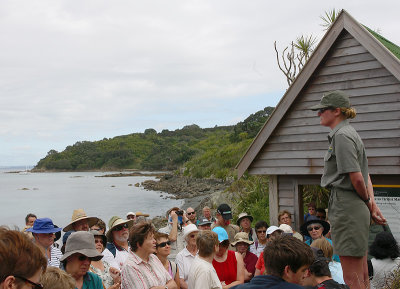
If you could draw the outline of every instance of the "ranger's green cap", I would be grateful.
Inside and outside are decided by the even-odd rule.
[[[350,108],[350,103],[349,98],[344,92],[339,90],[335,90],[327,93],[322,96],[320,103],[309,108],[312,110],[318,110],[322,108],[329,108],[327,107],[336,108]]]

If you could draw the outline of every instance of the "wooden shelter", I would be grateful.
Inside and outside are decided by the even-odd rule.
[[[335,90],[342,90],[349,94],[352,106],[357,110],[357,116],[351,123],[359,133],[364,142],[369,162],[369,171],[374,184],[400,185],[400,48],[358,22],[343,10],[327,32],[302,70],[289,88],[236,167],[240,178],[247,169],[249,174],[270,176],[270,224],[278,224],[277,216],[279,211],[286,209],[294,214],[294,225],[298,229],[303,220],[302,194],[298,186],[310,184],[319,184],[324,164],[323,157],[328,147],[327,133],[331,130],[320,125],[317,113],[308,109],[319,102],[324,92]]]

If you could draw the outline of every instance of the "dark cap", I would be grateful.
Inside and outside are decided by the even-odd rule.
[[[217,213],[219,213],[223,218],[223,219],[227,220],[231,220],[233,218],[232,215],[231,207],[229,205],[225,204],[220,204],[217,209]]]
[[[202,217],[199,222],[198,226],[202,226],[207,224],[211,225],[212,223],[212,221],[210,221],[206,218]]]
[[[331,107],[332,108],[350,108],[350,101],[348,95],[344,93],[345,92],[339,90],[335,90],[324,94],[321,99],[320,103],[309,108],[312,110],[319,110],[319,109]]]

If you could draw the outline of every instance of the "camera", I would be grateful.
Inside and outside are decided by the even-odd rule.
[[[177,214],[175,215],[182,216],[183,216],[184,212],[183,210],[179,210],[175,212]]]

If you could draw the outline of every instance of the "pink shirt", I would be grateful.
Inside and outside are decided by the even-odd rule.
[[[149,255],[149,259],[148,263],[143,260],[133,252],[131,252],[123,266],[121,272],[121,289],[129,289],[133,288],[138,289],[146,289],[150,288],[154,286],[164,286],[168,281],[172,279],[170,275],[156,256],[152,254]]]

